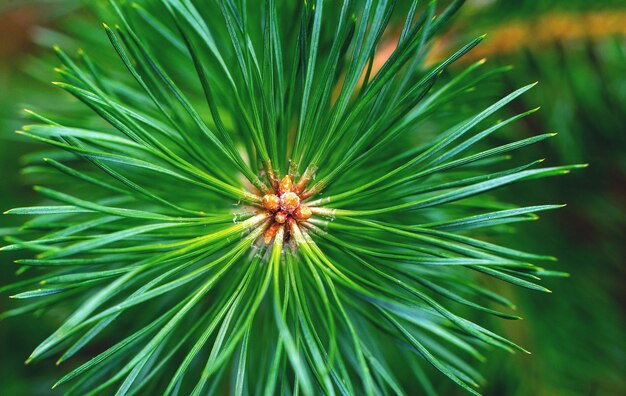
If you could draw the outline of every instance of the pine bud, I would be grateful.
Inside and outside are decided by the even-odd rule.
[[[280,204],[282,209],[290,213],[294,211],[299,205],[300,203],[300,199],[297,194],[296,194],[292,192],[287,192],[283,194],[282,193],[280,200]]]
[[[279,209],[280,204],[280,200],[279,197],[273,194],[268,194],[262,197],[262,199],[263,207],[268,210],[274,212]]]
[[[300,205],[294,212],[294,216],[299,220],[306,220],[312,216],[312,212],[310,208],[309,207],[304,205]]]
[[[289,175],[286,175],[281,181],[279,184],[279,194],[282,195],[288,192],[292,192],[293,183]]]

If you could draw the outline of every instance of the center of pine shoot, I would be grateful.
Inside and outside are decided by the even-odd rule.
[[[278,184],[273,193],[268,193],[262,197],[262,206],[268,213],[270,220],[270,224],[264,234],[265,243],[269,244],[276,235],[279,229],[286,223],[290,225],[295,222],[303,222],[309,219],[312,214],[312,210],[307,206],[301,203],[301,192],[304,186],[300,183],[294,186],[290,176],[286,175]],[[283,234],[285,239],[289,237],[289,232]]]

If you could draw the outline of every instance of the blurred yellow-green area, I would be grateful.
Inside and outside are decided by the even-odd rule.
[[[503,193],[515,203],[567,203],[567,207],[530,224],[523,225],[502,236],[502,242],[527,250],[560,257],[550,270],[569,272],[570,278],[546,281],[553,293],[548,296],[499,284],[493,286],[516,302],[524,321],[510,322],[485,317],[475,319],[532,351],[532,355],[493,352],[480,369],[486,379],[484,395],[625,395],[626,387],[626,213],[626,1],[532,1],[475,0],[468,2],[449,33],[443,37],[433,56],[463,38],[488,33],[485,42],[467,57],[471,60],[486,58],[492,66],[513,65],[513,69],[503,75],[500,83],[476,95],[486,100],[536,80],[541,83],[509,109],[512,114],[542,105],[539,115],[523,119],[491,143],[548,132],[560,133],[538,151],[523,152],[531,160],[544,155],[550,163],[590,163],[589,168],[569,176],[511,188]],[[72,36],[90,30],[89,35],[99,35],[98,22],[75,1],[0,1],[0,210],[31,204],[38,200],[27,182],[30,177],[19,170],[24,157],[47,149],[20,138],[12,132],[21,126],[20,112],[31,105],[51,110],[62,106],[68,98],[51,87],[55,73],[41,60],[51,58],[49,47],[56,42],[75,47]],[[56,368],[51,360],[29,366],[22,364],[33,348],[59,324],[22,316],[0,321],[0,395],[48,395],[55,380],[65,369]],[[3,254],[0,265],[0,285],[15,279],[14,256]],[[442,377],[434,380],[441,394],[462,394]],[[3,236],[21,220],[4,216],[0,221]],[[7,310],[11,301],[0,299],[0,312]]]

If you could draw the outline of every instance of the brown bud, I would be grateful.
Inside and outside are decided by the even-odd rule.
[[[268,195],[264,195],[262,199],[263,207],[268,210],[274,212],[278,210],[280,205],[280,201],[279,197],[273,194],[266,194]]]
[[[293,183],[289,175],[287,175],[280,181],[279,186],[279,194],[281,195],[288,192],[291,192],[292,190]]]
[[[299,220],[306,220],[312,216],[312,212],[310,208],[304,205],[300,205],[294,212],[295,217]]]
[[[296,194],[292,192],[287,192],[283,194],[282,195],[280,201],[282,209],[290,213],[294,211],[299,205],[300,203],[300,199],[297,194]]]
[[[272,240],[276,234],[278,230],[281,225],[275,222],[265,231],[264,235],[264,239],[266,244],[269,244]]]
[[[275,218],[274,218],[277,223],[282,224],[286,222],[288,215],[289,214],[283,211],[279,211],[281,212],[276,213]]]

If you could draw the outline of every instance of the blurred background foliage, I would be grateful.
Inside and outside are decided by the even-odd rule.
[[[545,285],[555,292],[548,296],[497,284],[499,291],[517,303],[524,322],[493,321],[491,327],[530,350],[534,355],[493,353],[481,369],[487,381],[483,392],[487,395],[622,395],[626,393],[626,288],[622,287],[626,274],[626,78],[626,0],[549,0],[469,0],[450,31],[433,50],[433,59],[477,34],[488,33],[486,41],[468,56],[465,62],[486,58],[491,68],[514,65],[473,96],[490,104],[497,97],[535,80],[541,83],[510,107],[511,115],[542,105],[541,111],[508,127],[506,133],[490,141],[493,145],[545,132],[559,132],[559,136],[543,145],[541,153],[527,153],[529,162],[544,155],[551,164],[586,162],[590,167],[573,175],[514,187],[501,193],[517,203],[568,203],[566,209],[544,216],[539,224],[521,225],[507,234],[486,236],[525,250],[559,256],[559,262],[549,269],[571,273],[570,279],[550,279]],[[24,164],[36,167],[43,148],[21,140],[11,132],[20,127],[23,108],[33,108],[79,117],[69,98],[48,84],[54,80],[52,45],[58,44],[68,51],[102,47],[105,38],[94,15],[77,0],[0,1],[0,209],[5,210],[18,204],[22,206],[38,201],[28,184],[29,167],[19,170]],[[36,345],[55,328],[55,323],[35,321],[30,315],[3,320],[0,315],[0,383],[3,395],[46,395],[59,372],[49,361],[29,367],[20,364]],[[4,253],[0,267],[0,285],[15,277],[11,256]],[[461,393],[444,379],[434,375],[435,389],[441,394]],[[20,219],[1,217],[0,234],[8,234]],[[1,299],[0,312],[13,308],[6,299]],[[91,51],[93,58],[105,55]],[[103,57],[99,67],[107,67]]]
[[[465,16],[455,27],[461,31],[487,32],[489,38],[475,56],[486,57],[497,65],[513,64],[512,71],[504,74],[503,89],[508,91],[532,81],[541,82],[511,108],[526,109],[541,104],[539,112],[508,129],[509,133],[523,136],[547,132],[560,133],[545,146],[546,161],[567,163],[587,162],[590,168],[563,178],[555,178],[528,188],[517,186],[505,192],[518,202],[560,202],[568,205],[563,211],[546,216],[539,224],[523,225],[508,237],[510,243],[537,251],[548,251],[560,258],[554,269],[569,272],[572,276],[566,280],[550,280],[546,286],[555,292],[547,297],[511,289],[525,322],[502,329],[533,351],[533,356],[496,357],[489,362],[487,395],[623,395],[626,391],[626,295],[624,287],[626,254],[626,101],[626,1],[534,1],[498,1]]]

